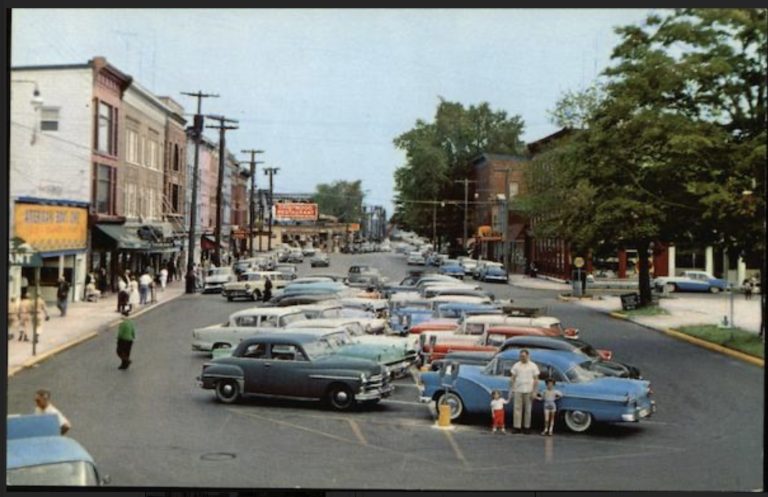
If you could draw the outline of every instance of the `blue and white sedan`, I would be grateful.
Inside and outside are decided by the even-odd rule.
[[[491,265],[493,266],[488,266],[483,269],[480,274],[480,279],[486,282],[491,281],[504,282],[508,282],[508,277],[505,270],[503,266],[499,266]]]
[[[556,380],[555,388],[562,392],[563,396],[558,402],[558,414],[572,432],[585,432],[596,422],[636,422],[652,415],[656,408],[655,402],[651,400],[652,390],[648,381],[605,376],[583,366],[590,361],[580,354],[564,351],[530,349],[530,360],[536,363],[541,372],[540,380],[550,377]],[[444,402],[451,407],[451,419],[457,420],[467,413],[490,414],[491,391],[499,390],[505,399],[509,391],[509,379],[511,368],[519,359],[519,350],[508,350],[497,354],[486,366],[461,365],[456,378],[452,379],[450,375],[441,378],[438,372],[426,372],[421,375],[421,402]],[[533,403],[533,419],[543,419],[542,402]],[[512,419],[513,400],[506,405],[507,419]],[[545,388],[544,381],[539,381],[539,391]]]
[[[705,292],[718,293],[727,289],[728,284],[724,279],[716,278],[707,272],[701,271],[684,271],[681,276],[669,277],[661,277],[657,278],[653,281],[653,285],[656,290],[661,291],[665,290],[671,292],[683,291],[694,292]]]

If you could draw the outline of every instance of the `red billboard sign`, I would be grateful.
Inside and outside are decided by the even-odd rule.
[[[274,205],[275,209],[275,217],[278,220],[293,221],[316,221],[318,218],[318,205],[315,203],[278,203]]]

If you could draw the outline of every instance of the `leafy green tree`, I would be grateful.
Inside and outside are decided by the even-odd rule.
[[[362,207],[364,196],[361,187],[361,180],[351,182],[345,181],[336,181],[330,184],[318,184],[313,198],[314,202],[318,203],[319,212],[323,214],[337,217],[340,222],[349,223],[360,223],[362,219]]]
[[[764,210],[765,170],[766,117],[765,113],[766,9],[679,9],[664,18],[652,15],[642,25],[617,28],[622,40],[613,52],[614,66],[605,71],[608,81],[603,94],[579,129],[558,147],[535,158],[530,173],[544,179],[553,190],[530,202],[534,214],[541,218],[540,231],[559,232],[577,246],[608,250],[620,247],[635,247],[643,255],[654,241],[719,245],[740,253],[764,249]],[[647,257],[639,257],[639,280],[642,306],[650,302],[650,281]],[[556,117],[577,115],[582,100],[566,95],[552,114]],[[548,186],[532,181],[532,197],[541,194]]]
[[[524,146],[520,138],[524,125],[520,116],[509,116],[505,111],[493,111],[487,102],[467,107],[457,102],[450,102],[440,98],[433,122],[418,120],[413,128],[394,139],[395,146],[405,152],[407,162],[395,171],[395,187],[397,194],[395,217],[406,227],[426,236],[432,236],[433,206],[429,201],[456,200],[463,199],[463,187],[453,181],[468,178],[471,172],[470,160],[485,152],[505,154],[523,154]],[[456,207],[437,207],[437,223],[440,233],[453,242],[463,235],[463,212]]]

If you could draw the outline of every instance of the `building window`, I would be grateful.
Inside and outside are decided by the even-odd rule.
[[[516,197],[519,193],[519,183],[517,182],[510,182],[509,186],[510,198]]]
[[[173,184],[171,186],[171,205],[173,213],[179,213],[180,209],[179,210],[180,202],[180,189],[179,185]]]
[[[98,214],[114,214],[115,175],[116,176],[114,168],[103,164],[96,164],[94,204]]]
[[[41,110],[41,131],[59,131],[59,107],[43,107]]]
[[[103,102],[98,101],[97,126],[96,149],[100,152],[115,156],[117,155],[116,136],[117,126],[117,112],[113,107]]]
[[[179,156],[179,148],[178,144],[174,144],[173,168],[174,171],[179,171],[180,169]]]
[[[134,164],[139,164],[140,151],[139,148],[139,137],[138,132],[132,129],[128,129],[126,135],[127,161]]]

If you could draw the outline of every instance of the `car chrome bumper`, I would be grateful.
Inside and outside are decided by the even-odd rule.
[[[637,408],[634,412],[622,414],[622,421],[631,422],[636,422],[644,418],[652,416],[656,411],[656,402],[652,400],[650,406],[641,408]]]
[[[377,400],[388,397],[391,395],[395,388],[393,384],[388,384],[378,388],[360,393],[354,396],[356,400],[361,401]]]
[[[195,351],[200,351],[207,352],[211,351],[212,347],[211,343],[195,341],[192,344],[192,350]]]

